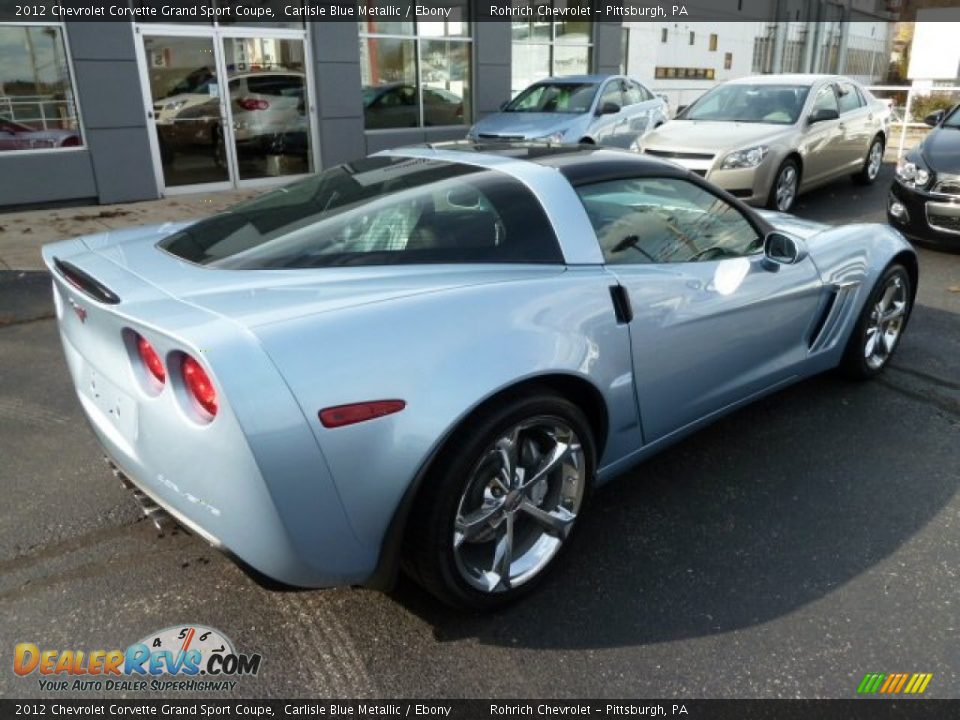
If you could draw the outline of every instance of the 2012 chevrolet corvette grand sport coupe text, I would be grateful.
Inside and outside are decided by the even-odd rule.
[[[623,151],[586,147],[452,145],[395,150],[335,168],[193,224],[167,224],[66,240],[43,249],[51,271],[62,343],[80,401],[110,460],[143,497],[256,572],[286,584],[315,587],[357,583],[383,588],[401,567],[441,599],[462,607],[490,609],[532,589],[568,544],[593,488],[725,412],[801,379],[837,367],[855,378],[870,378],[886,366],[907,324],[917,285],[917,257],[898,232],[884,225],[829,227],[753,210],[681,167]]]

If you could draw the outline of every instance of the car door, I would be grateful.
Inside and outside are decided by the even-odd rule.
[[[838,103],[842,130],[844,134],[844,145],[846,164],[845,168],[846,172],[858,169],[864,163],[873,135],[873,120],[872,113],[861,96],[855,84],[844,81],[837,84]],[[838,171],[837,175],[846,174]]]
[[[763,257],[761,232],[753,218],[703,186],[685,178],[636,177],[581,186],[577,189],[598,238],[608,269],[620,283],[621,302],[627,304],[634,377],[645,442],[654,442],[728,407],[794,378],[809,349],[808,339],[821,306],[822,285],[818,271],[809,257],[791,265],[774,265]]]
[[[622,132],[621,128],[625,117],[623,110],[624,100],[621,80],[612,78],[603,85],[596,101],[590,134],[598,144],[613,145],[618,145],[618,134]],[[608,104],[615,104],[619,109],[617,113],[602,114],[602,108]]]
[[[632,147],[652,128],[659,119],[662,102],[649,91],[637,82],[627,78],[624,82],[624,92],[626,121],[624,125],[624,136],[622,145],[626,147]]]
[[[849,149],[846,144],[842,121],[839,117],[839,107],[834,84],[830,82],[814,88],[812,104],[806,118],[800,120],[807,125],[803,132],[800,150],[803,161],[803,174],[802,181],[804,185],[820,182],[833,176],[838,166],[845,168],[849,155]],[[820,110],[833,110],[838,116],[833,119],[816,121],[812,119]]]

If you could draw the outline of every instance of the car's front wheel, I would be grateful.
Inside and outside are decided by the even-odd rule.
[[[794,159],[786,158],[778,169],[771,188],[767,204],[770,209],[788,213],[793,207],[799,192],[800,176],[800,169],[798,164]]]
[[[518,599],[540,582],[565,547],[584,506],[595,465],[594,444],[589,424],[581,410],[568,400],[548,392],[526,392],[511,401],[480,411],[455,433],[424,481],[410,517],[404,564],[409,573],[431,593],[452,606],[477,610],[492,609]]]
[[[911,278],[906,268],[899,264],[894,264],[887,268],[874,287],[860,315],[846,347],[840,368],[844,374],[855,379],[868,379],[881,372],[889,362],[897,347],[910,315],[913,299]]]

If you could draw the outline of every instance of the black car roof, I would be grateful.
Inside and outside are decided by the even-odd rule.
[[[685,177],[689,175],[687,170],[672,163],[626,150],[586,144],[574,145],[550,145],[539,143],[507,142],[492,143],[488,142],[457,141],[429,145],[438,149],[498,155],[557,168],[573,186],[626,177]]]

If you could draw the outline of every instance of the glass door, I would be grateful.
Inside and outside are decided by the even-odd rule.
[[[307,73],[309,66],[303,31],[282,28],[267,30],[237,27],[148,28],[141,25],[140,61],[142,82],[146,89],[157,184],[163,194],[225,189],[286,182],[292,177],[314,171],[314,140],[309,118],[312,106]]]
[[[236,167],[236,181],[261,180],[313,172],[313,158],[306,74],[307,67],[303,39],[258,35],[222,37],[223,60],[228,84],[228,109]],[[217,142],[230,142],[230,137],[223,136]]]
[[[155,135],[155,155],[162,169],[162,187],[170,188],[221,183],[228,188],[231,179],[229,158],[222,152],[224,145],[217,140],[223,136],[225,122],[224,105],[221,101],[221,85],[213,38],[167,35],[143,35],[143,57],[151,104],[148,119]]]

